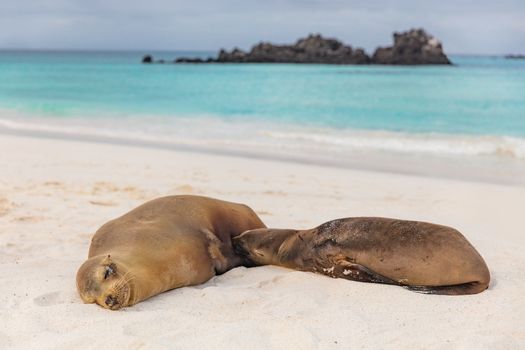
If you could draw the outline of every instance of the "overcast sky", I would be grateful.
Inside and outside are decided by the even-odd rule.
[[[405,30],[414,27],[422,27],[442,41],[447,53],[478,53],[482,54],[525,53],[525,0],[401,0],[397,1],[379,0],[156,0],[141,1],[123,0],[0,0],[0,48],[111,49],[216,50],[222,47],[229,48],[236,46],[246,49],[261,40],[283,43],[291,42],[311,32],[319,32],[324,35],[338,38],[354,46],[363,47],[370,52],[377,46],[390,44],[392,32]]]

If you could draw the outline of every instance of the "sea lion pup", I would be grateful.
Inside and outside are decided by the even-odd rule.
[[[247,264],[258,265],[277,265],[299,270],[321,273],[332,277],[360,281],[395,284],[420,293],[456,295],[480,293],[487,288],[490,280],[490,274],[482,257],[460,232],[452,228],[429,223],[372,217],[357,217],[340,219],[328,222],[310,230],[258,229],[248,231],[233,239],[234,250],[247,259]]]
[[[242,264],[243,260],[234,254],[231,242],[232,238],[247,230],[266,227],[253,210],[245,205],[204,197],[187,195],[162,197],[148,202],[122,216],[103,225],[93,236],[87,259],[77,271],[77,289],[84,303],[96,303],[105,308],[114,310],[133,305],[152,296],[174,288],[199,284]]]

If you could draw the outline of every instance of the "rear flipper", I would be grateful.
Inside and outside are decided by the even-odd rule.
[[[410,286],[406,285],[402,287],[412,291],[425,294],[448,295],[461,295],[476,294],[481,292],[488,288],[488,284],[484,283],[476,282],[471,282],[462,284],[446,286]]]

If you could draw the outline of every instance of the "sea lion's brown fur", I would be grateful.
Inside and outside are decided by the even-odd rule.
[[[88,259],[77,271],[77,287],[82,300],[87,303],[96,303],[108,309],[117,309],[135,304],[154,295],[175,288],[203,283],[215,275],[223,273],[241,264],[243,260],[234,254],[231,242],[232,238],[247,230],[266,227],[254,212],[248,206],[199,196],[169,196],[150,201],[122,216],[103,225],[93,236],[89,250]]]
[[[246,258],[248,263],[255,265],[278,265],[295,269],[320,273],[333,277],[343,278],[360,281],[396,284],[418,292],[450,295],[479,293],[488,287],[490,279],[489,271],[482,257],[460,232],[452,228],[429,223],[372,217],[359,217],[334,220],[309,230],[256,229],[244,233],[233,240],[235,250]]]

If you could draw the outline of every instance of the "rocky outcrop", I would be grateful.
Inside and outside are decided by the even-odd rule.
[[[276,45],[266,42],[262,42],[256,45],[248,52],[235,48],[231,52],[221,49],[216,59],[210,58],[206,60],[191,58],[178,58],[175,63],[311,63],[334,64],[365,64],[370,63],[370,58],[366,54],[363,49],[354,49],[335,39],[325,38],[318,34],[299,39],[294,45]]]
[[[309,63],[336,64],[366,64],[370,62],[370,59],[362,49],[354,49],[350,46],[345,45],[336,39],[324,38],[320,34],[315,35],[310,35],[306,38],[300,39],[293,45],[276,45],[266,42],[262,42],[254,46],[248,53],[236,48],[230,52],[221,50],[216,61],[223,63]]]
[[[442,45],[437,39],[427,33],[422,29],[413,29],[409,31],[401,33],[394,33],[394,45],[391,47],[377,48],[372,57],[372,63],[377,64],[406,65],[437,64],[452,64],[443,51]]]
[[[154,60],[153,56],[149,55],[143,56],[142,63],[149,64],[155,63],[159,64],[163,64],[167,62],[164,59]]]
[[[322,64],[380,64],[403,65],[442,64],[451,64],[449,60],[443,51],[441,43],[422,29],[413,29],[403,33],[394,33],[394,45],[390,47],[378,48],[371,59],[363,49],[352,47],[332,38],[325,38],[318,34],[299,39],[294,45],[277,45],[266,42],[262,42],[252,47],[250,51],[246,52],[238,48],[228,51],[221,49],[217,57],[208,59],[183,57],[175,59],[174,63],[281,63]],[[156,61],[148,55],[143,58],[143,63],[161,63]]]

